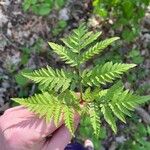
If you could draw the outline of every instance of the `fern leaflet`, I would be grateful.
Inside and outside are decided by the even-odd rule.
[[[52,42],[50,42],[48,43],[55,53],[57,53],[63,61],[65,61],[66,64],[68,64],[73,67],[73,66],[77,66],[78,65],[77,61],[78,63],[77,56],[77,55],[73,53],[73,52],[61,45],[56,44]]]
[[[120,78],[122,74],[131,68],[135,67],[137,65],[133,64],[125,64],[117,63],[113,64],[112,62],[108,62],[103,65],[98,65],[95,67],[90,71],[85,71],[83,74],[83,82],[86,86],[88,84],[89,86],[96,85],[94,86],[99,86],[99,84],[106,84],[107,82],[111,82],[117,78]]]
[[[67,72],[64,70],[63,69],[59,70],[58,69],[54,70],[50,67],[47,66],[47,68],[43,68],[35,71],[31,73],[23,73],[23,77],[24,76],[35,82],[35,83],[39,83],[42,87],[43,91],[45,89],[51,89],[49,90],[55,89],[53,90],[57,91],[61,90],[62,92],[69,88],[69,87],[71,83],[71,82],[75,76],[75,74],[70,72]]]
[[[73,135],[74,131],[74,109],[73,108],[69,108],[69,107],[65,105],[63,109],[64,117],[64,119],[66,127],[68,127],[68,128],[71,134],[72,133]]]
[[[68,107],[64,101],[59,100],[59,98],[48,93],[49,92],[45,92],[41,94],[39,94],[28,98],[22,99],[24,98],[13,98],[13,100],[22,105],[26,107],[31,111],[37,114],[41,117],[47,118],[46,119],[47,123],[48,122],[52,119],[54,119],[54,122],[56,126],[57,126],[62,117],[64,116],[65,125],[68,127],[69,130],[73,135],[74,131],[73,133],[74,126],[73,122],[74,114],[74,103],[71,104],[73,105]],[[77,104],[77,103],[74,99],[75,103],[76,106]],[[66,96],[68,96],[67,94]],[[73,99],[72,100],[73,102]],[[79,106],[79,103],[78,104]]]
[[[130,90],[124,90],[124,88],[120,81],[119,82],[115,84],[109,89],[107,91],[101,98],[97,98],[96,102],[98,103],[99,101],[102,102],[104,99],[105,101],[104,105],[103,103],[100,103],[102,113],[103,113],[105,119],[111,127],[112,128],[115,133],[116,131],[116,124],[114,118],[115,115],[118,119],[119,119],[125,123],[125,115],[131,116],[130,111],[132,111],[139,105],[149,100],[150,100],[150,96],[139,96],[135,95],[131,92],[128,91]],[[114,114],[114,117],[113,115],[111,114]]]
[[[116,133],[117,132],[117,128],[114,117],[113,116],[111,112],[109,107],[106,105],[102,105],[101,112],[103,113],[104,117],[104,118],[109,125],[111,126],[112,130]]]
[[[80,63],[84,63],[93,57],[94,55],[98,54],[108,46],[115,41],[119,39],[118,37],[112,37],[114,38],[107,39],[98,43],[97,43],[93,46],[89,48],[90,49],[82,53],[84,54],[81,55],[80,62]]]
[[[94,132],[94,134],[98,136],[100,133],[100,116],[99,115],[97,106],[90,105],[89,108],[89,112],[91,124],[93,128]]]

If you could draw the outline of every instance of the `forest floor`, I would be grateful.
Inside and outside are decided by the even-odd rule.
[[[73,0],[69,3],[63,8],[59,11],[53,10],[49,16],[45,17],[37,16],[31,13],[26,13],[22,11],[21,0],[10,1],[12,0],[7,0],[4,2],[0,2],[0,111],[1,113],[5,110],[11,107],[11,97],[16,97],[21,90],[20,85],[17,84],[15,76],[22,70],[25,68],[32,69],[40,68],[42,66],[48,65],[56,67],[60,67],[64,65],[57,56],[52,53],[49,48],[47,42],[50,41],[58,41],[61,37],[65,36],[82,21],[88,22],[88,26],[93,30],[102,30],[104,38],[118,35],[118,32],[111,29],[111,21],[104,22],[100,19],[92,15],[90,6],[86,1],[85,3],[78,0]],[[140,49],[140,55],[143,60],[139,65],[138,68],[141,71],[132,74],[137,77],[133,84],[127,81],[128,79],[125,80],[125,84],[128,88],[136,90],[140,89],[144,90],[140,93],[145,94],[150,93],[150,8],[146,14],[145,18],[141,21],[141,31],[139,37],[136,38],[135,41],[129,44],[120,43],[119,54],[121,50],[121,55],[126,55],[130,49]],[[115,150],[115,142],[125,138],[125,135],[120,134],[118,137],[111,134],[107,138],[107,140],[103,141],[103,145],[110,150]],[[53,30],[57,28],[57,24],[60,19],[67,21],[67,26],[56,36],[53,34]],[[145,109],[144,113],[146,113],[149,117],[150,111],[150,105],[146,105],[142,110],[137,112],[141,113]],[[27,91],[27,95],[31,95],[35,90],[35,85],[32,85],[29,89],[25,88]],[[130,58],[126,57],[123,61],[130,62]],[[144,114],[140,114],[142,120],[144,120],[142,116]]]

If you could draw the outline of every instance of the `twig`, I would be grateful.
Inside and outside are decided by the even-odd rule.
[[[34,94],[35,90],[35,84],[33,84],[33,85],[30,92],[30,96],[32,96]]]
[[[112,142],[109,148],[109,150],[116,150],[117,146],[117,143],[116,142]]]
[[[150,125],[150,114],[142,108],[141,107],[137,107],[139,108],[136,108],[136,111],[140,117],[141,117],[144,122],[145,123],[149,125]]]
[[[1,108],[0,106],[0,113],[1,113],[8,109],[9,107],[9,103],[4,104]]]
[[[21,48],[15,45],[6,35],[2,32],[2,28],[0,28],[0,33],[5,40],[11,45],[15,48],[19,50],[21,49]]]

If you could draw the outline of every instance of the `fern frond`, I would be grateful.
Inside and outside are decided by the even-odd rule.
[[[88,70],[86,74],[84,71],[82,78],[83,78],[83,82],[86,86],[88,84],[89,86],[96,85],[94,86],[99,86],[99,84],[106,84],[107,82],[111,82],[110,83],[117,78],[120,78],[120,74],[121,75],[125,72],[131,68],[135,67],[137,65],[133,64],[127,64],[117,63],[113,64],[112,62],[108,62],[103,65],[98,65],[88,72]]]
[[[119,39],[119,37],[112,37],[114,38],[107,39],[103,41],[96,43],[95,46],[91,46],[91,48],[88,48],[90,49],[82,53],[84,54],[81,55],[80,62],[81,64],[84,63],[90,59],[95,55],[98,54],[108,46],[115,41]]]
[[[64,117],[65,124],[66,126],[69,130],[72,135],[74,134],[74,109],[69,107],[65,105],[63,109]]]
[[[68,64],[73,67],[73,66],[77,66],[78,65],[77,61],[78,63],[77,56],[77,55],[68,49],[61,45],[55,44],[57,43],[49,42],[48,43],[55,53],[57,53],[63,61],[65,61],[66,64]]]
[[[42,89],[50,89],[50,90],[54,89],[56,91],[60,91],[58,90],[64,91],[69,88],[69,87],[71,83],[71,82],[75,76],[75,74],[70,72],[66,72],[66,71],[62,69],[61,70],[55,69],[57,70],[53,70],[51,67],[47,66],[47,68],[43,68],[38,70],[36,70],[31,73],[23,73],[23,76],[28,78],[29,79],[35,82],[35,83],[39,83],[41,85]]]
[[[60,121],[62,117],[62,105],[56,105],[55,108],[53,117],[55,125],[57,126]]]
[[[99,32],[95,33],[91,31],[89,33],[85,25],[83,24],[81,24],[78,29],[73,30],[73,33],[69,36],[67,38],[63,38],[62,40],[65,45],[75,53],[78,53],[88,45],[95,41],[101,34],[101,32]]]
[[[74,108],[76,108],[77,106],[77,100],[72,97],[72,102],[68,107],[67,102],[69,100],[64,100],[67,99],[69,96],[70,92],[69,91],[64,93],[69,93],[65,95],[67,97],[62,97],[62,102],[59,98],[61,97],[57,97],[48,93],[49,92],[44,92],[44,93],[29,97],[30,98],[13,98],[14,101],[26,107],[31,111],[38,115],[38,116],[43,117],[47,120],[45,121],[48,122],[53,118],[55,125],[57,126],[59,122],[63,117],[66,127],[68,127],[69,130],[73,135],[74,131],[74,121],[73,123],[74,117]],[[78,107],[78,109],[80,105],[78,102]]]
[[[125,118],[124,116],[126,115],[131,116],[130,110],[131,111],[133,111],[139,104],[138,99],[140,99],[140,104],[143,98],[141,96],[133,95],[131,91],[130,93],[129,90],[125,90],[119,91],[115,90],[117,91],[114,91],[114,95],[111,97],[111,101],[109,102],[109,106],[112,111],[113,111],[114,115],[118,117],[121,121],[125,122]],[[145,100],[148,100],[146,101],[150,100],[150,98]],[[107,98],[107,95],[106,96]]]
[[[118,82],[115,84],[109,89],[107,91],[102,97],[96,100],[97,105],[99,101],[104,103],[100,103],[101,109],[101,110],[103,113],[105,119],[114,131],[116,131],[116,126],[114,122],[114,116],[115,116],[119,119],[125,123],[125,115],[130,116],[131,116],[130,110],[131,111],[132,111],[139,105],[150,100],[150,96],[141,96],[135,95],[131,92],[128,90],[124,90],[123,84],[120,82]],[[104,101],[102,100],[106,100]]]
[[[98,33],[91,32],[87,32],[82,38],[82,44],[80,45],[80,49],[83,49],[84,48],[95,41],[96,39],[97,41],[97,39],[101,34],[103,32],[96,32]]]
[[[104,117],[105,121],[111,126],[112,130],[116,133],[117,129],[116,124],[116,118],[124,122],[125,122],[125,116],[131,116],[131,112],[139,105],[144,103],[150,100],[150,96],[139,96],[134,94],[128,90],[125,90],[123,85],[120,81],[107,89],[101,89],[100,84],[110,83],[116,79],[121,77],[122,74],[126,72],[131,68],[135,67],[135,64],[130,64],[116,63],[108,62],[104,64],[97,65],[91,69],[87,69],[83,70],[84,65],[82,64],[91,59],[94,55],[98,54],[115,41],[119,39],[118,37],[111,38],[97,43],[95,42],[101,34],[101,32],[95,33],[91,31],[89,32],[85,25],[81,24],[78,29],[73,30],[72,34],[66,38],[62,40],[65,46],[49,42],[50,47],[52,48],[55,53],[59,55],[61,59],[71,66],[71,71],[60,69],[62,70],[55,69],[55,70],[50,67],[40,69],[36,70],[31,73],[23,73],[23,76],[28,78],[36,83],[39,83],[39,87],[41,88],[42,94],[35,95],[28,98],[14,98],[13,100],[26,107],[31,111],[36,114],[40,117],[45,118],[47,123],[53,120],[57,127],[61,119],[64,119],[65,125],[69,130],[72,135],[74,135],[74,114],[78,112],[81,116],[88,115],[92,126],[94,130],[94,135],[99,135],[100,131],[100,117]],[[81,93],[79,98],[76,93]],[[86,91],[83,93],[84,89]],[[91,45],[96,44],[93,46]]]
[[[133,104],[132,106],[129,106],[129,102],[134,100],[135,102],[137,96],[133,95],[129,90],[124,90],[124,87],[122,83],[121,82],[117,82],[117,83],[113,85],[109,90],[108,88],[106,95],[105,94],[105,99],[109,100],[107,102],[107,103],[110,108],[114,114],[115,115],[122,121],[125,122],[124,114],[125,115],[126,115],[130,116],[130,112],[128,111],[133,111],[134,107],[135,107],[135,104],[133,108]],[[137,102],[134,103],[137,104]]]
[[[94,132],[94,133],[97,137],[100,133],[100,116],[98,112],[99,112],[97,106],[95,106],[91,104],[89,107],[88,111],[89,111],[91,125],[92,125]]]
[[[111,110],[110,109],[107,105],[102,105],[101,110],[102,114],[103,112],[104,118],[109,125],[110,125],[112,129],[116,134],[117,130],[115,119],[112,114]]]
[[[131,117],[131,113],[130,113],[129,109],[128,109],[121,103],[116,103],[116,105],[117,105],[119,110],[124,114],[130,117]]]
[[[11,99],[18,103],[26,107],[31,111],[37,114],[38,116],[46,118],[46,121],[49,122],[52,118],[54,115],[55,106],[56,108],[58,104],[59,106],[59,103],[57,99],[53,96],[49,94],[46,92],[44,93],[35,95],[28,98],[15,98]]]
[[[120,119],[122,122],[126,123],[124,113],[119,109],[117,105],[113,103],[109,103],[109,106],[116,117]]]
[[[63,38],[62,40],[65,45],[70,49],[71,49],[71,51],[75,53],[79,53],[82,48],[80,48],[81,45],[85,34],[88,32],[87,27],[82,23],[78,28],[73,30],[72,32],[73,32],[71,35],[66,38]]]
[[[139,105],[141,105],[149,101],[150,99],[150,95],[142,96],[135,95],[136,99],[132,100],[134,101]]]

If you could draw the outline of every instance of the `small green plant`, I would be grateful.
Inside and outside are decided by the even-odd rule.
[[[127,149],[136,150],[148,150],[150,149],[150,145],[149,138],[150,134],[149,129],[150,129],[149,125],[146,125],[140,122],[139,123],[139,119],[136,115],[136,118],[133,117],[130,121],[130,125],[129,123],[128,128],[125,128],[123,132],[128,136],[129,136],[124,142],[119,144],[117,149],[120,150],[129,150]]]
[[[23,69],[21,72],[21,73],[15,75],[15,79],[17,84],[21,86],[25,86],[27,83],[28,82],[27,78],[26,78],[23,76],[21,75],[24,73],[29,73],[33,71],[29,69]]]
[[[20,65],[26,65],[28,62],[30,58],[30,55],[33,53],[38,55],[43,52],[45,52],[46,47],[45,49],[44,45],[45,47],[44,42],[44,40],[40,38],[38,39],[37,40],[30,48],[26,47],[22,47],[21,49],[21,53],[22,52]]]
[[[56,36],[62,31],[64,30],[67,25],[67,22],[64,20],[59,20],[55,27],[52,31],[53,35]]]
[[[81,24],[78,29],[73,30],[72,34],[66,38],[62,39],[64,46],[51,42],[49,44],[53,51],[58,54],[63,61],[70,66],[66,69],[54,69],[48,66],[47,68],[43,68],[36,70],[31,73],[23,73],[23,76],[28,78],[40,85],[41,93],[35,95],[28,98],[13,98],[13,100],[19,103],[28,108],[33,112],[35,112],[40,117],[44,117],[48,123],[53,117],[56,127],[61,118],[63,118],[67,127],[72,134],[74,134],[74,128],[73,123],[74,113],[77,112],[81,115],[81,119],[87,118],[83,116],[89,117],[92,126],[94,130],[94,135],[99,135],[100,127],[102,116],[105,120],[110,126],[115,133],[117,132],[116,118],[118,118],[125,123],[125,115],[131,116],[130,111],[133,111],[135,107],[149,100],[150,98],[149,96],[139,96],[134,94],[128,90],[124,90],[124,87],[121,81],[116,83],[107,89],[103,89],[103,85],[105,85],[108,83],[112,83],[115,79],[120,78],[122,74],[126,72],[131,68],[135,67],[135,64],[113,63],[112,62],[100,63],[93,67],[85,67],[86,62],[90,60],[95,55],[100,53],[113,42],[119,39],[118,37],[110,38],[99,42],[95,42],[101,34],[100,32],[95,33],[88,30],[84,24]]]
[[[34,13],[38,15],[43,15],[41,16],[45,15],[48,15],[51,11],[53,8],[54,8],[58,9],[64,5],[66,0],[24,0],[23,5],[23,10],[26,11],[30,10]]]
[[[28,95],[30,90],[29,91],[30,88],[29,83],[30,83],[28,79],[23,76],[22,77],[22,73],[29,73],[33,71],[30,69],[24,68],[26,69],[22,69],[20,72],[15,74],[15,79],[16,83],[19,88],[18,93],[17,93],[19,97],[23,97]],[[12,100],[11,106],[16,106],[16,103],[13,101]]]
[[[141,55],[139,50],[137,49],[132,49],[129,53],[128,57],[131,59],[133,63],[137,64],[141,64],[144,60],[144,59]]]
[[[93,12],[98,15],[105,19],[112,19],[114,23],[113,28],[118,29],[118,28],[121,29],[121,36],[128,42],[132,41],[139,33],[140,31],[140,25],[139,23],[141,19],[142,18],[144,17],[146,9],[150,2],[150,0],[123,0],[125,1],[119,0],[93,0]]]

